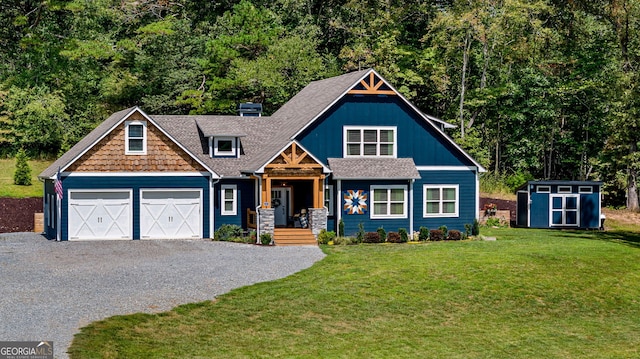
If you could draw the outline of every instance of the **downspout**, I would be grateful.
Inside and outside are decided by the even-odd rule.
[[[255,208],[256,216],[256,244],[261,244],[260,237],[260,219],[259,210],[262,204],[262,177],[254,172],[258,182],[257,190],[258,188],[258,204]]]
[[[339,230],[339,223],[342,218],[342,208],[341,181],[339,178],[337,181],[335,198],[336,198],[337,209],[336,218],[335,229],[337,234],[340,235]]]
[[[412,241],[413,240],[414,226],[414,203],[413,192],[414,192],[413,188],[415,181],[415,179],[410,179],[409,192],[409,235]]]
[[[474,211],[475,211],[475,217],[477,221],[480,221],[480,206],[479,208],[480,202],[480,183],[479,179],[480,175],[479,169],[476,167],[475,171],[476,183],[476,191],[475,195],[476,199],[475,203],[476,203]]]

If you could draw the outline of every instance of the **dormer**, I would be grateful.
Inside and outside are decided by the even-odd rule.
[[[208,116],[196,119],[196,122],[198,127],[203,136],[207,139],[208,147],[208,155],[212,158],[239,158],[241,153],[241,138],[247,135],[241,130],[242,124],[239,122],[237,117],[223,116]]]

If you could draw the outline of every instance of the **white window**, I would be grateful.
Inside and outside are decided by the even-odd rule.
[[[327,185],[325,186],[324,199],[324,205],[328,210],[328,215],[333,217],[334,213],[334,200],[333,185]]]
[[[579,193],[584,194],[589,194],[593,193],[593,187],[591,186],[580,186],[579,189]]]
[[[237,185],[221,185],[221,215],[237,215]]]
[[[214,156],[236,156],[236,149],[235,142],[236,144],[235,138],[231,137],[215,137],[214,140]]]
[[[423,217],[457,217],[459,209],[459,198],[458,194],[459,190],[459,185],[424,185],[423,198]]]
[[[537,186],[537,192],[540,193],[550,193],[551,191],[551,187],[549,186]]]
[[[129,121],[125,122],[125,132],[125,154],[132,155],[145,155],[147,152],[147,127],[146,122],[142,121]]]
[[[368,156],[391,157],[396,157],[396,127],[358,127],[346,126],[344,129],[344,157],[357,157]]]
[[[570,186],[558,186],[558,193],[572,193],[572,187]]]
[[[393,185],[391,186],[371,186],[372,209],[371,214],[371,218],[407,218],[407,186],[399,185]]]

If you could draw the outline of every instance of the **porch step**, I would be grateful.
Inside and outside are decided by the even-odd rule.
[[[310,229],[292,228],[275,228],[274,231],[274,239],[275,245],[280,246],[308,245],[318,245],[315,237],[312,233]]]

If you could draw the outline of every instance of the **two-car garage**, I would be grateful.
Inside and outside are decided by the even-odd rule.
[[[182,238],[201,238],[203,233],[203,198],[201,189],[139,189],[139,198],[135,199],[133,189],[124,189],[120,190],[69,190],[68,205],[68,228],[69,240],[114,239],[132,239],[137,237],[144,239]],[[139,232],[139,237],[134,235],[134,229]],[[136,219],[140,226],[133,226]]]

